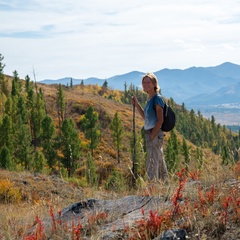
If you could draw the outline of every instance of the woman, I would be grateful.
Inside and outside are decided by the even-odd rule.
[[[164,134],[161,128],[163,121],[163,114],[164,102],[162,98],[158,93],[160,89],[158,85],[158,81],[156,76],[152,73],[147,73],[142,79],[142,85],[143,89],[148,95],[148,101],[143,111],[135,96],[133,96],[132,100],[132,104],[136,106],[138,111],[144,120],[144,127],[146,139],[147,156],[146,165],[146,170],[147,176],[149,181],[156,180],[160,179],[164,181],[168,177],[168,173],[164,159],[162,145],[163,147]]]

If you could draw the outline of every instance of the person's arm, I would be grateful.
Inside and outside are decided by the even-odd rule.
[[[137,100],[137,99],[134,95],[132,98],[132,104],[136,106],[139,113],[143,119],[145,119],[144,112],[141,106]]]
[[[157,133],[160,129],[162,125],[163,121],[163,108],[159,105],[157,103],[156,108],[157,119],[158,119],[156,124],[153,129],[149,137],[151,139],[153,139]]]

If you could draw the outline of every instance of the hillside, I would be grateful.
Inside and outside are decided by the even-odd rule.
[[[98,114],[100,129],[100,140],[97,148],[94,152],[94,158],[97,168],[97,172],[101,173],[106,171],[106,165],[109,172],[104,174],[104,179],[100,180],[104,182],[113,169],[117,169],[124,174],[125,177],[131,178],[129,170],[132,166],[131,145],[131,139],[133,132],[133,109],[131,104],[126,104],[120,103],[124,93],[117,90],[107,90],[106,94],[101,94],[102,88],[97,85],[74,85],[72,88],[63,86],[64,98],[66,105],[66,109],[64,113],[64,118],[68,119],[71,118],[75,121],[79,137],[82,141],[81,155],[79,160],[80,166],[76,173],[80,176],[84,176],[86,156],[89,150],[86,146],[88,141],[81,130],[80,121],[82,117],[91,105]],[[198,146],[203,149],[203,156],[210,161],[214,158],[221,160],[219,154],[214,155],[212,151],[199,145],[202,140],[193,137],[194,142],[191,142],[192,131],[198,131],[197,135],[201,134],[201,127],[206,127],[201,115],[199,119],[196,117],[196,123],[192,123],[192,116],[188,117],[189,113],[185,114],[179,105],[175,104],[174,108],[175,108],[177,116],[176,134],[180,145],[184,137],[186,140],[188,145],[192,147],[192,156]],[[45,109],[47,113],[51,116],[58,132],[59,130],[57,103],[57,98],[58,84],[51,85],[38,83],[37,88],[42,90],[46,106]],[[117,152],[113,142],[109,125],[116,111],[123,122],[124,130],[123,148],[120,152],[120,164],[118,164],[117,157]],[[137,135],[141,136],[141,130],[143,125],[143,121],[139,114],[136,111],[135,118]],[[170,133],[165,133],[164,150],[170,137]],[[191,121],[192,125],[182,126],[182,120],[187,121]],[[184,161],[183,156],[180,151],[180,167]],[[144,153],[142,153],[140,157],[144,159]],[[184,120],[185,116],[190,119]],[[199,126],[195,125],[198,121]],[[211,125],[208,120],[208,125]],[[194,161],[192,161],[193,165],[194,168]],[[196,146],[195,142],[199,144]]]
[[[102,111],[111,118],[113,117],[116,112],[120,112],[119,113],[122,119],[127,130],[129,131],[132,126],[132,107],[131,105],[119,103],[118,101],[114,101],[98,94],[96,86],[82,86],[78,85],[71,88],[64,87],[65,98],[67,103],[65,117],[67,118],[72,117],[77,120],[84,111],[86,111],[87,107],[92,106],[96,109],[97,113]],[[54,111],[56,108],[56,103],[57,85],[38,84],[43,90],[46,102],[47,109],[51,115],[55,118],[57,118],[56,112]],[[136,118],[138,130],[142,127],[143,123],[140,117],[140,115],[136,115]]]
[[[98,111],[101,128],[101,138],[99,145],[94,154],[95,159],[100,172],[107,165],[109,169],[114,169],[115,167],[127,175],[129,174],[129,170],[132,166],[132,159],[130,149],[130,140],[132,136],[133,128],[133,110],[131,104],[124,104],[106,97],[99,95],[97,91],[102,88],[90,85],[85,86],[77,85],[72,88],[64,87],[66,103],[67,103],[65,117],[68,118],[72,118],[78,123],[81,116],[85,113],[87,108],[91,105],[97,113]],[[123,142],[124,146],[121,152],[121,164],[117,164],[116,152],[109,127],[110,122],[116,112],[118,113],[123,122],[125,134]],[[57,85],[52,85],[38,84],[43,89],[48,112],[53,118],[57,126],[56,96]],[[135,118],[137,135],[141,135],[141,129],[143,126],[143,120],[136,110]],[[205,158],[211,160],[212,158],[220,161],[220,157],[208,149],[203,149]],[[170,137],[170,133],[165,133],[164,150]],[[178,132],[176,132],[178,140],[183,141],[183,136]],[[193,150],[197,147],[192,143],[188,141],[188,144],[192,146]],[[85,162],[86,154],[85,155],[81,160]],[[84,139],[84,135],[80,132],[80,136]],[[113,94],[111,89],[108,94]],[[180,106],[175,106],[180,110]]]
[[[72,89],[64,88],[65,94],[66,106],[66,110],[65,117],[74,119],[77,124],[84,113],[85,114],[88,107],[92,106],[99,116],[100,125],[101,133],[99,145],[94,154],[94,157],[97,161],[101,165],[105,163],[109,164],[108,168],[112,168],[115,166],[121,168],[126,169],[126,166],[131,166],[131,155],[129,151],[130,147],[130,136],[132,135],[133,127],[132,129],[133,113],[132,106],[128,104],[123,104],[117,101],[111,100],[99,95],[95,87],[89,86],[84,86],[84,90],[82,90],[80,84]],[[125,134],[123,143],[125,144],[121,153],[121,164],[117,165],[116,152],[109,127],[110,122],[117,111],[122,120],[124,127]],[[50,85],[38,84],[43,89],[47,106],[47,110],[57,124],[56,96],[57,90],[57,85]],[[138,113],[136,116],[136,130],[139,134],[143,125],[143,121]],[[83,141],[85,141],[82,133],[79,134],[83,137]]]
[[[183,215],[177,216],[178,220],[185,218],[189,219],[183,224],[195,239],[203,238],[208,239],[220,239],[219,236],[225,236],[221,239],[236,239],[239,220],[240,218],[238,210],[240,202],[239,195],[239,164],[235,166],[230,158],[222,164],[222,158],[219,154],[215,154],[212,150],[219,151],[215,141],[210,140],[215,144],[211,148],[203,141],[201,160],[196,157],[198,147],[195,143],[199,145],[202,131],[212,136],[211,128],[218,133],[224,140],[228,139],[230,145],[233,138],[227,130],[188,112],[182,106],[174,105],[174,109],[178,114],[178,120],[175,130],[165,135],[164,149],[167,149],[169,141],[176,137],[178,141],[178,156],[171,159],[176,161],[173,165],[177,168],[171,172],[168,184],[160,182],[154,186],[148,186],[144,178],[144,173],[140,171],[137,188],[131,188],[129,184],[131,179],[132,156],[130,151],[132,132],[132,105],[124,104],[119,101],[123,93],[111,90],[105,94],[100,95],[102,88],[98,86],[85,86],[77,85],[72,88],[63,87],[66,105],[65,118],[71,118],[75,120],[79,138],[81,138],[81,155],[79,161],[80,166],[72,177],[63,176],[56,171],[49,174],[47,166],[42,173],[26,171],[16,171],[12,172],[0,169],[0,209],[2,213],[0,220],[0,237],[10,235],[19,237],[39,221],[36,215],[41,219],[49,218],[49,211],[59,212],[70,204],[87,199],[103,199],[114,200],[126,196],[156,196],[169,201],[178,193],[175,204],[179,202],[182,206]],[[91,186],[87,183],[85,174],[87,154],[90,150],[86,147],[88,142],[83,133],[79,122],[90,105],[98,112],[100,128],[100,142],[93,156],[99,181],[97,186]],[[117,155],[109,128],[109,124],[116,112],[118,112],[122,120],[125,132],[123,149],[121,150],[120,163],[117,162]],[[51,116],[58,132],[57,93],[58,85],[52,85],[38,84],[38,88],[43,90],[47,113]],[[118,178],[112,188],[106,190],[105,185],[113,176],[114,169],[124,177]],[[190,161],[187,165],[181,147],[183,139],[187,142],[188,150],[191,155]],[[224,217],[220,214],[226,214],[226,210],[222,204],[234,193],[228,210],[232,214],[220,221]],[[106,222],[101,219],[94,219],[94,230],[103,224],[107,225],[114,217],[110,217]],[[139,114],[136,114],[136,131],[140,134],[143,122]],[[186,167],[190,170],[181,176],[177,172]],[[166,227],[175,226],[172,219],[167,219]],[[184,137],[184,133],[193,138],[194,143]],[[138,157],[144,159],[144,151]],[[122,216],[113,216],[123,221]],[[88,230],[85,235],[89,234],[89,225],[85,226]],[[120,181],[124,181],[125,185],[119,185]],[[65,227],[64,231],[74,231]],[[219,218],[215,218],[215,214],[219,214]],[[203,129],[196,124],[202,124]],[[62,235],[64,230],[59,230]],[[137,219],[131,219],[132,223]],[[70,235],[69,239],[75,239]],[[238,136],[234,134],[234,139]]]

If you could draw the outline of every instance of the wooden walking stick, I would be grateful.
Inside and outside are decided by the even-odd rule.
[[[136,136],[135,121],[135,102],[133,105],[133,121],[132,119],[133,123],[133,162],[132,171],[133,175],[132,180],[132,184],[135,188],[136,184],[137,176],[137,167],[136,152]]]

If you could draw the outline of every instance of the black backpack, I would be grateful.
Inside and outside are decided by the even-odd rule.
[[[165,103],[164,106],[163,112],[164,116],[164,118],[163,122],[162,127],[161,126],[162,131],[167,132],[171,131],[174,128],[176,120],[174,111],[173,111],[171,107]]]

